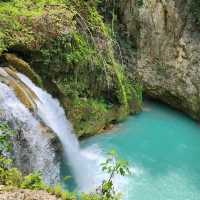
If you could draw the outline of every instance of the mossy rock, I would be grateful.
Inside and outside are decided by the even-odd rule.
[[[73,124],[77,134],[82,137],[94,134],[102,131],[111,124],[123,119],[131,113],[139,110],[141,98],[139,98],[138,92],[130,81],[125,71],[121,61],[115,53],[116,43],[113,33],[110,27],[104,23],[103,17],[98,13],[96,1],[84,1],[80,0],[76,1],[48,0],[28,1],[14,0],[13,1],[4,3],[0,2],[0,16],[3,20],[0,24],[0,54],[3,53],[9,65],[13,67],[18,71],[25,74],[35,83],[40,86],[42,81],[45,89],[59,99],[66,111],[68,118]],[[5,53],[13,51],[16,55]],[[21,58],[16,57],[17,55]]]
[[[11,66],[19,72],[26,75],[27,76],[36,84],[41,87],[42,85],[42,80],[40,78],[34,71],[30,66],[28,63],[21,59],[16,56],[15,54],[5,53],[4,56],[6,60],[7,61],[9,66]]]
[[[37,108],[37,106],[35,102],[37,99],[37,97],[35,93],[22,82],[21,81],[18,77],[15,71],[10,70],[12,69],[6,68],[0,68],[0,82],[1,82],[9,86],[15,93],[18,98],[30,111],[35,112],[36,112]]]

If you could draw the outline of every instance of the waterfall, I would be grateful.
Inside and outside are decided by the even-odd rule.
[[[68,162],[72,171],[73,175],[78,186],[81,191],[87,191],[96,187],[100,182],[97,181],[97,174],[98,168],[95,162],[87,157],[87,153],[85,151],[81,151],[78,141],[73,131],[72,127],[70,123],[66,118],[65,113],[63,109],[59,104],[58,100],[52,98],[52,96],[40,88],[39,88],[30,80],[26,76],[22,74],[18,74],[19,78],[37,95],[38,99],[36,102],[38,110],[38,115],[41,120],[56,133],[60,140],[62,144],[65,158]]]
[[[51,95],[35,85],[32,81],[23,74],[17,73],[19,79],[29,92],[35,94],[34,102],[37,108],[34,112],[30,112],[26,107],[17,97],[12,89],[6,85],[0,82],[0,120],[3,119],[12,123],[12,125],[20,135],[15,138],[14,146],[16,162],[18,166],[26,171],[31,170],[41,171],[43,173],[45,182],[52,184],[60,180],[60,164],[57,151],[57,148],[63,150],[64,158],[70,167],[74,178],[80,191],[88,192],[93,191],[101,184],[106,175],[100,170],[100,163],[105,160],[97,146],[86,149],[81,149],[77,138],[70,123],[66,118],[65,113],[58,100],[54,99]],[[117,178],[118,185],[121,185],[122,181],[121,179]],[[59,142],[55,145],[55,138],[59,138]],[[22,139],[18,142],[18,137]],[[47,135],[49,131],[51,134]]]
[[[56,157],[55,150],[49,143],[49,136],[44,137],[44,132],[42,128],[40,123],[26,107],[20,102],[13,91],[6,85],[0,82],[0,121],[7,121],[12,124],[13,128],[17,131],[18,135],[15,136],[14,143],[14,154],[16,165],[25,172],[28,173],[32,171],[41,171],[44,177],[44,181],[47,183],[52,184],[59,180],[60,175],[59,170],[59,164]]]

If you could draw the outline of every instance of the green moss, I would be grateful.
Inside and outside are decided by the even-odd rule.
[[[111,123],[122,119],[129,114],[139,110],[140,106],[138,95],[139,91],[134,88],[134,84],[126,77],[125,67],[120,64],[120,59],[116,56],[114,51],[116,42],[113,36],[113,29],[109,25],[105,24],[104,20],[97,10],[98,1],[70,0],[66,1],[58,0],[41,0],[29,1],[13,0],[12,2],[0,2],[0,16],[3,20],[0,27],[0,52],[12,50],[23,56],[25,60],[29,62],[34,71],[39,74],[46,87],[50,92],[54,93],[54,88],[49,87],[46,83],[52,82],[60,93],[57,97],[62,97],[62,102],[68,115],[69,119],[73,122],[75,129],[79,136],[88,135],[101,131]]]
[[[5,57],[6,61],[10,67],[11,67],[15,69],[19,72],[24,74],[30,78],[34,83],[41,87],[42,87],[42,81],[38,75],[33,71],[28,63],[23,60],[19,58],[15,55],[13,54],[5,53],[3,56]]]
[[[200,1],[198,0],[192,0],[191,3],[191,7],[190,11],[192,14],[194,21],[197,25],[200,25]]]
[[[102,131],[102,129],[106,126],[104,125],[109,123],[109,121],[110,117],[108,116],[109,112],[109,109],[105,103],[97,100],[91,99],[84,99],[78,98],[74,100],[70,106],[68,111],[68,115],[72,121],[77,134],[81,137],[82,135],[82,137],[94,134]]]
[[[69,118],[70,118],[79,137],[86,137],[100,133],[104,131],[112,125],[116,123],[124,120],[127,115],[127,109],[124,105],[119,106],[111,104],[109,104],[102,99],[102,100],[98,99],[76,98],[70,105],[69,103],[68,111],[67,113]]]
[[[67,1],[61,0],[38,0],[32,1],[28,0],[14,0],[12,1],[4,2],[0,2],[0,16],[1,20],[0,25],[0,55],[4,51],[13,46],[20,45],[30,48],[35,48],[40,46],[45,40],[46,36],[53,37],[57,29],[57,34],[62,31],[62,23],[59,24],[59,19],[60,21],[63,16],[69,23],[72,16],[72,12],[65,12],[66,10],[65,6]],[[50,17],[48,22],[45,22],[45,18],[48,11]],[[52,27],[48,27],[51,23]]]

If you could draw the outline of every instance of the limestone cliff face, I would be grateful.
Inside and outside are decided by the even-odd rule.
[[[200,34],[194,24],[193,19],[190,13],[191,0],[145,0],[138,6],[139,1],[131,0],[129,1],[122,1],[121,6],[121,22],[126,25],[127,31],[132,40],[137,43],[137,65],[136,69],[138,78],[140,77],[146,94],[153,97],[161,100],[185,112],[196,119],[200,119],[200,62],[199,58],[200,52]]]

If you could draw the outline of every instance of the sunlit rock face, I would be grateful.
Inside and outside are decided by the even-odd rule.
[[[200,48],[200,33],[197,26],[194,24],[190,9],[191,5],[191,0],[169,0],[167,1],[145,0],[138,6],[138,1],[132,0],[126,3],[122,2],[121,18],[123,23],[127,26],[127,31],[137,45],[137,79],[139,76],[143,84],[145,93],[148,95],[161,100],[187,113],[195,119],[200,119],[200,62],[199,58]]]
[[[55,133],[42,121],[38,115],[37,110],[37,106],[36,101],[38,101],[37,95],[25,84],[21,80],[18,76],[17,72],[9,68],[0,68],[0,121],[7,121],[15,131],[17,133],[12,137],[14,147],[13,156],[16,165],[25,175],[33,171],[41,171],[43,175],[44,179],[46,183],[53,184],[59,181],[60,175],[60,164],[61,146],[59,141]]]
[[[15,71],[9,68],[0,68],[0,82],[1,82],[5,84],[14,91],[16,95],[23,104],[30,110],[34,112],[37,108],[35,103],[34,100],[37,99],[37,98],[36,94],[29,89],[18,77]]]
[[[20,58],[18,57],[14,54],[8,53],[4,53],[3,56],[4,59],[7,64],[7,66],[9,66],[13,69],[17,70],[19,72],[24,74],[30,78],[34,83],[40,86],[42,85],[42,82],[40,78],[33,70],[29,64]]]

